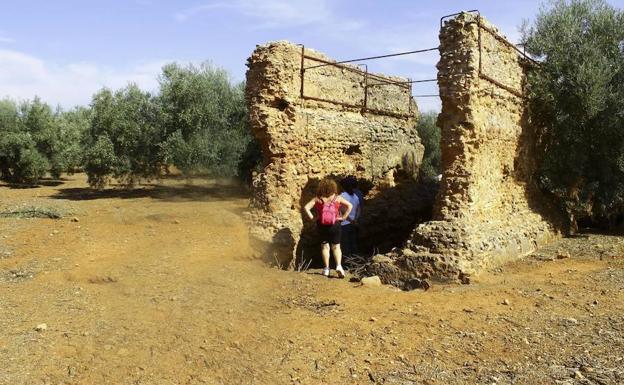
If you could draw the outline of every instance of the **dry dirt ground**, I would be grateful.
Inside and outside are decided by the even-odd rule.
[[[0,211],[10,211],[25,205],[51,208],[66,213],[63,219],[0,218],[0,384],[540,384],[624,384],[624,238],[611,235],[591,235],[564,240],[520,261],[475,277],[471,286],[435,285],[430,291],[401,292],[389,287],[362,287],[347,280],[326,279],[313,270],[301,273],[280,271],[252,258],[241,216],[248,202],[243,189],[209,180],[169,180],[128,192],[112,189],[90,194],[82,174],[57,183],[27,190],[0,186]],[[571,257],[557,260],[556,255],[568,252]]]

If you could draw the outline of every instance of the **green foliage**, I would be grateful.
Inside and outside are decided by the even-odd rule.
[[[68,212],[57,207],[43,206],[19,206],[9,210],[0,212],[0,217],[29,218],[41,218],[60,219],[64,217]]]
[[[246,184],[251,184],[254,172],[260,172],[262,169],[262,151],[259,142],[255,138],[251,138],[248,143],[241,157],[241,159],[238,165],[238,174]]]
[[[170,64],[163,67],[159,91],[155,96],[143,91],[133,84],[116,91],[102,89],[93,96],[90,108],[78,108],[68,111],[54,110],[37,98],[18,105],[10,100],[0,100],[0,177],[15,182],[35,183],[48,172],[54,177],[59,177],[62,172],[72,172],[83,167],[91,187],[103,188],[112,177],[129,186],[139,180],[157,177],[170,166],[174,166],[186,174],[199,172],[225,176],[248,175],[260,160],[259,146],[250,134],[244,97],[244,84],[233,84],[225,71],[205,64],[198,67]]]
[[[34,143],[35,150],[29,149],[25,150],[23,161],[24,167],[22,175],[29,175],[34,176],[29,181],[34,182],[45,174],[46,168],[49,168],[50,172],[53,177],[58,178],[63,169],[63,163],[60,153],[62,146],[60,131],[60,127],[50,106],[42,102],[36,97],[32,102],[22,104],[21,108],[21,115],[22,129],[29,133]]]
[[[420,170],[421,177],[430,178],[439,175],[441,172],[441,150],[440,146],[441,134],[441,130],[436,124],[438,113],[431,111],[421,115],[417,125],[417,130],[422,143],[424,145],[425,149],[423,160]]]
[[[132,84],[114,93],[107,89],[103,89],[94,95],[91,107],[91,125],[86,135],[85,168],[91,185],[95,187],[102,187],[111,176],[130,186],[141,178],[149,178],[159,175],[160,171],[164,165],[160,149],[163,133],[160,123],[161,112],[153,97],[148,93],[141,91],[136,85]]]
[[[93,97],[90,128],[86,140],[88,150],[85,157],[85,168],[92,186],[103,187],[111,177],[130,185],[138,179],[158,177],[171,164],[186,174],[201,172],[213,175],[234,176],[244,171],[243,155],[253,142],[248,127],[243,84],[234,85],[225,71],[203,64],[199,67],[171,64],[164,66],[160,79],[160,91],[155,97],[141,91],[134,84],[118,91],[102,90]],[[244,159],[249,165],[254,160]]]
[[[80,152],[80,138],[86,124],[85,120],[74,123],[70,128],[66,122],[68,116],[77,112],[53,111],[50,106],[36,99],[19,104],[7,99],[0,101],[0,177],[5,180],[21,183],[36,183],[48,172],[54,177],[58,177],[71,166],[77,164],[78,155],[74,154]]]
[[[88,181],[89,185],[95,188],[103,188],[108,182],[110,176],[115,174],[117,167],[118,160],[115,153],[114,145],[108,136],[104,135],[98,137],[97,140],[86,149],[84,155],[84,169],[88,176]]]
[[[14,175],[17,181],[28,183],[36,183],[44,176],[46,171],[49,167],[49,162],[37,149],[29,147],[21,148],[21,153],[14,166]]]
[[[233,85],[226,71],[212,67],[207,62],[198,67],[191,65],[182,67],[175,63],[164,66],[160,81],[160,95],[159,100],[163,113],[163,127],[168,139],[163,143],[163,150],[167,160],[185,173],[206,171],[214,175],[237,175],[242,155],[251,139],[248,127],[243,84]]]
[[[539,176],[542,187],[559,197],[562,205],[571,215],[587,215],[608,216],[622,212],[624,208],[624,106],[624,14],[601,0],[554,1],[541,10],[532,26],[524,28],[524,38],[527,44],[527,51],[540,59],[541,64],[528,74],[528,90],[532,120],[543,128],[539,142],[544,153]]]
[[[82,168],[83,162],[84,147],[82,141],[91,123],[91,109],[84,107],[76,107],[75,109],[68,111],[61,112],[58,119],[60,136],[64,142],[59,152],[59,157],[62,162],[62,170],[68,173],[72,173]]]

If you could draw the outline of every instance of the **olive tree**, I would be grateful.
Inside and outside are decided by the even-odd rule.
[[[27,101],[20,103],[7,99],[0,101],[0,177],[11,182],[24,183],[37,183],[47,172],[53,177],[58,178],[62,172],[66,172],[75,167],[79,163],[81,147],[80,140],[86,124],[86,120],[69,119],[76,111],[63,112],[59,109],[54,110],[47,104],[36,97],[31,101]]]
[[[624,13],[601,0],[553,1],[542,8],[532,25],[527,25],[522,29],[527,51],[541,62],[529,72],[527,90],[532,121],[542,128],[539,139],[543,157],[539,171],[539,179],[542,187],[557,197],[562,207],[570,214],[571,226],[575,226],[575,217],[581,215],[613,217],[624,210]]]
[[[114,92],[104,88],[92,98],[90,117],[91,123],[85,139],[84,168],[88,175],[90,186],[102,187],[113,177],[130,186],[139,179],[159,177],[170,166],[174,166],[186,174],[199,172],[222,176],[233,176],[243,173],[257,163],[259,154],[253,151],[253,142],[248,127],[243,84],[234,84],[227,73],[208,64],[182,66],[174,63],[164,66],[159,80],[160,86],[159,92],[154,95],[141,91],[135,84]]]
[[[84,153],[84,169],[88,176],[89,185],[102,188],[108,181],[112,177],[129,186],[133,185],[136,181],[142,178],[151,178],[159,175],[164,164],[160,151],[163,134],[160,118],[160,110],[154,98],[148,93],[141,90],[134,83],[114,92],[108,89],[103,89],[94,95],[91,105],[91,123],[84,142],[86,147]]]
[[[62,162],[62,171],[68,173],[73,173],[78,170],[82,169],[83,153],[85,147],[83,142],[87,131],[89,129],[91,121],[91,109],[86,107],[77,107],[67,111],[61,111],[57,118],[57,123],[59,127],[59,133],[62,144],[59,153],[59,157]]]
[[[226,71],[214,67],[207,63],[196,66],[192,65],[182,66],[174,63],[164,66],[160,78],[160,89],[159,102],[163,115],[163,127],[166,137],[161,148],[167,161],[186,173],[195,172],[207,172],[213,175],[236,175],[244,153],[252,139],[248,127],[243,84],[234,84]]]

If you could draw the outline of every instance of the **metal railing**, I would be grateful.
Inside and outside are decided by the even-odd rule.
[[[469,13],[476,14],[477,18],[478,48],[478,76],[483,79],[519,97],[524,97],[524,93],[523,90],[518,90],[499,81],[484,73],[483,68],[483,46],[482,31],[489,33],[494,38],[505,45],[513,49],[529,63],[534,64],[538,64],[538,62],[526,54],[526,49],[520,50],[517,46],[526,46],[523,43],[517,44],[512,43],[502,36],[496,31],[486,26],[482,22],[482,18],[479,10],[474,10],[466,11],[443,16],[440,19],[440,28],[442,28],[445,20],[451,17],[459,15],[463,13]]]
[[[300,96],[302,100],[310,100],[338,105],[354,109],[358,109],[363,113],[369,112],[377,114],[409,119],[412,115],[412,108],[413,98],[432,97],[439,97],[439,94],[428,94],[412,95],[412,85],[420,83],[437,82],[437,78],[400,81],[392,80],[387,77],[369,73],[367,64],[358,64],[354,66],[352,63],[389,58],[393,57],[418,54],[434,51],[439,51],[439,47],[435,47],[381,55],[336,61],[331,61],[306,54],[305,45],[301,45],[300,83]],[[305,86],[306,72],[328,66],[333,66],[362,76],[362,82],[364,91],[360,103],[352,103],[309,95],[305,95]],[[478,29],[478,76],[483,79],[519,97],[524,97],[523,91],[514,88],[486,74],[483,70],[483,44],[482,31],[488,33],[494,38],[505,45],[513,49],[529,63],[534,64],[538,63],[518,47],[524,44],[513,44],[502,36],[496,31],[483,24],[480,11],[476,9],[443,16],[440,20],[440,28],[442,28],[446,19],[465,13],[476,14],[476,22]],[[395,86],[405,88],[407,96],[407,114],[403,114],[379,109],[370,106],[369,99],[369,90],[375,87],[382,87],[384,86]],[[306,60],[318,63],[306,67]]]
[[[359,64],[359,66],[364,66],[363,70],[355,66],[346,64],[352,63],[421,53],[438,50],[438,47],[382,55],[337,61],[330,61],[317,57],[306,54],[304,45],[301,45],[301,59],[300,76],[301,80],[300,91],[300,97],[304,100],[311,100],[334,104],[354,109],[358,109],[363,113],[370,112],[380,115],[384,115],[408,119],[412,117],[412,107],[413,97],[430,97],[438,95],[412,95],[412,84],[417,83],[434,82],[438,79],[429,79],[398,81],[392,80],[386,77],[377,75],[369,72],[367,64]],[[331,66],[343,69],[361,75],[364,92],[360,104],[348,103],[342,101],[317,97],[305,94],[305,76],[308,71],[328,66]],[[397,86],[405,89],[408,97],[407,104],[407,114],[403,114],[371,107],[369,104],[369,89],[381,86]],[[305,60],[313,61],[321,64],[305,66]]]

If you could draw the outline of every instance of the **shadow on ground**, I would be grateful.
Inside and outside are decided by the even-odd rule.
[[[366,198],[363,204],[358,230],[358,255],[369,257],[375,254],[388,252],[394,248],[403,245],[418,224],[431,220],[433,206],[438,186],[437,181],[427,180],[418,181],[409,175],[400,171],[395,174],[395,186],[381,186],[371,193],[372,183],[363,179],[358,181]],[[321,268],[323,265],[320,253],[320,241],[317,234],[316,223],[308,220],[301,213],[303,225],[296,247],[294,268],[308,265],[312,268]],[[302,208],[315,194],[319,181],[311,178],[302,191],[300,202]],[[344,176],[336,176],[336,180],[341,180]],[[329,265],[333,266],[333,258]]]
[[[58,179],[48,178],[44,178],[39,181],[35,184],[21,183],[0,183],[0,187],[6,187],[12,189],[31,189],[43,187],[55,187],[64,184],[67,180],[62,178]]]
[[[243,186],[235,184],[199,185],[188,184],[171,186],[154,184],[148,184],[141,187],[128,189],[122,188],[109,188],[102,190],[96,190],[88,188],[62,188],[55,194],[51,196],[54,199],[77,201],[104,199],[126,199],[149,198],[172,202],[197,201],[206,201],[240,199],[248,197],[248,192]]]

